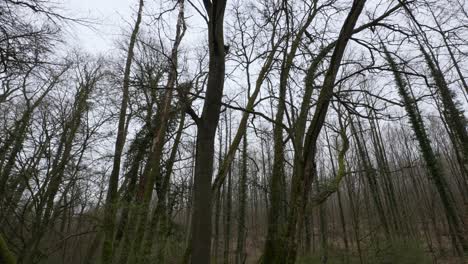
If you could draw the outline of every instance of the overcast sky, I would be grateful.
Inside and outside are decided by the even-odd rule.
[[[70,44],[76,48],[83,48],[89,52],[96,53],[104,53],[114,48],[113,42],[118,36],[122,34],[122,29],[128,22],[133,21],[134,10],[136,10],[138,2],[130,0],[64,0],[63,7],[70,16],[75,17],[88,19],[94,22],[93,29],[83,26],[73,25],[71,29],[67,31],[67,37],[70,38]]]
[[[60,7],[64,9],[63,11],[68,17],[81,18],[88,20],[92,26],[85,26],[74,23],[70,23],[70,28],[66,30],[66,44],[67,48],[74,48],[83,49],[94,54],[102,53],[106,54],[116,49],[115,41],[119,39],[125,31],[128,32],[133,28],[139,1],[137,0],[63,0]],[[206,26],[200,16],[189,7],[187,5],[185,13],[188,29],[184,38],[186,43],[203,36],[206,31]],[[144,21],[152,15],[161,11],[157,1],[153,2],[146,1],[144,8]],[[173,32],[169,26],[169,32]],[[169,17],[165,16],[166,21]]]

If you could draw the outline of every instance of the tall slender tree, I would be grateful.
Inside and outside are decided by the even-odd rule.
[[[107,264],[112,263],[112,259],[114,252],[114,242],[116,215],[116,204],[118,200],[118,193],[117,193],[119,177],[121,166],[121,159],[126,139],[126,124],[128,123],[127,116],[127,107],[129,100],[129,92],[131,67],[134,55],[134,49],[138,34],[142,18],[144,0],[139,0],[139,4],[136,21],[132,31],[128,47],[123,79],[122,94],[117,132],[117,138],[115,143],[112,169],[111,174],[109,177],[109,187],[107,191],[106,202],[103,221],[104,225],[103,231],[104,233],[102,251],[102,263]]]
[[[409,116],[412,128],[417,139],[427,167],[442,202],[447,220],[449,224],[451,236],[460,243],[461,250],[466,252],[467,248],[467,243],[459,216],[454,205],[454,201],[449,188],[446,177],[443,173],[443,170],[433,150],[417,105],[416,103],[408,91],[406,84],[401,76],[399,69],[389,51],[383,45],[386,58],[394,74],[395,82],[398,89],[399,93],[403,100],[407,112]],[[453,245],[457,248],[458,248],[458,245]]]
[[[193,212],[191,228],[191,263],[210,263],[211,245],[211,209],[212,195],[211,186],[213,170],[214,148],[216,129],[218,124],[224,87],[225,69],[225,61],[226,51],[224,43],[224,15],[226,7],[226,0],[205,0],[203,1],[207,16],[206,21],[208,25],[208,41],[209,55],[208,78],[206,89],[206,95],[202,112],[200,117],[194,117],[197,124],[197,133],[194,181],[193,202]]]

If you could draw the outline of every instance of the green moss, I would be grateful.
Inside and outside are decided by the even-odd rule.
[[[15,264],[16,262],[15,256],[13,254],[9,249],[5,240],[4,240],[2,235],[0,233],[0,263],[11,264]]]

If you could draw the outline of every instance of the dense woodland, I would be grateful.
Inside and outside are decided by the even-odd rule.
[[[65,37],[79,27],[93,27],[94,21],[81,14],[68,14],[58,0],[0,0],[0,263],[92,263],[105,264],[171,263],[356,264],[468,263],[468,129],[466,112],[468,104],[468,3],[464,0],[395,0],[381,1],[351,0],[132,0],[133,17],[122,21],[121,34],[115,38],[115,48],[101,55],[79,48]]]

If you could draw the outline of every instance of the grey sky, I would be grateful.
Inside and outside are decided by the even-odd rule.
[[[115,41],[123,34],[125,30],[133,27],[133,20],[136,13],[138,2],[137,0],[63,0],[61,6],[64,10],[66,15],[70,17],[87,19],[93,26],[89,27],[73,23],[66,35],[67,47],[81,49],[94,54],[102,53],[107,54],[116,48]],[[189,7],[188,7],[185,14],[189,29],[186,33],[185,42],[189,39],[192,40],[200,38],[206,30],[204,22],[200,16]],[[155,2],[145,2],[144,15],[144,19],[163,10],[157,1]],[[172,31],[169,27],[168,32]],[[165,19],[169,19],[166,15]]]
[[[128,22],[132,20],[133,11],[136,7],[137,1],[125,0],[64,0],[63,6],[68,14],[74,17],[89,19],[95,22],[93,29],[83,26],[74,25],[69,31],[67,36],[71,45],[75,48],[82,48],[91,53],[105,53],[110,49],[114,48],[113,42],[122,32],[122,28]]]

